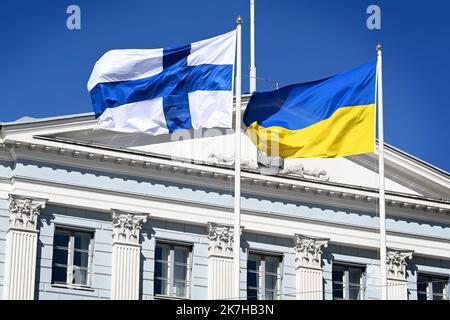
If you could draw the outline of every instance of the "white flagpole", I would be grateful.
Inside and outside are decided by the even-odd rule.
[[[255,11],[254,13],[255,7],[255,0],[250,0],[250,69],[249,73],[250,83],[249,89],[250,93],[252,93],[256,91],[256,76],[255,55]]]
[[[234,246],[233,250],[234,256],[234,280],[233,291],[235,299],[240,299],[240,240],[241,236],[240,231],[241,231],[240,210],[241,194],[240,190],[241,184],[241,170],[240,166],[241,158],[241,69],[242,47],[241,38],[242,18],[239,16],[236,21],[237,25],[237,48],[235,92],[236,99],[235,116],[236,123],[235,124],[235,171],[234,212]]]
[[[381,296],[382,300],[386,300],[388,298],[387,293],[387,271],[386,260],[387,254],[386,245],[385,202],[384,155],[383,107],[383,95],[382,72],[382,48],[381,44],[377,44],[377,98],[378,120],[378,140],[379,162],[379,208],[380,216],[379,214],[380,226],[380,280]]]

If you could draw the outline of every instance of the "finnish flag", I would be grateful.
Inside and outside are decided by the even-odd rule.
[[[107,51],[96,63],[87,85],[90,94],[97,122],[97,128],[123,132],[141,132],[153,135],[166,134],[181,129],[221,127],[229,129],[232,125],[232,94],[236,41],[236,30],[225,34],[184,46],[159,49],[132,49]]]

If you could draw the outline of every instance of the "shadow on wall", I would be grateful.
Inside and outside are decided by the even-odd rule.
[[[42,255],[45,245],[42,241],[40,236],[37,240],[36,263],[35,284],[34,299],[38,301],[39,297],[40,290],[39,286],[41,282],[41,261]],[[44,226],[44,222],[48,226],[52,226],[52,221],[54,221],[55,217],[51,212],[51,209],[45,208],[39,216],[37,220],[38,224],[36,225],[39,232]],[[54,233],[54,227],[53,230]],[[53,245],[53,240],[52,243]]]

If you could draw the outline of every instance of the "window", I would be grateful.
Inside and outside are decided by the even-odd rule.
[[[449,291],[448,285],[449,283],[448,278],[439,277],[428,275],[420,275],[419,273],[417,284],[417,288],[418,300],[449,300],[448,293],[448,289]]]
[[[52,284],[61,284],[73,286],[90,286],[91,270],[93,247],[92,241],[93,237],[93,233],[57,228],[55,231],[53,247],[52,280]]]
[[[158,243],[155,250],[155,269],[154,294],[164,296],[182,298],[188,298],[189,296],[191,266],[191,251],[190,247]]]
[[[281,259],[278,257],[253,254],[249,254],[247,265],[247,300],[277,300],[280,296],[281,280],[280,271]]]
[[[341,265],[337,264],[333,266],[332,276],[333,290],[333,300],[362,300],[364,292],[364,269],[360,267]]]

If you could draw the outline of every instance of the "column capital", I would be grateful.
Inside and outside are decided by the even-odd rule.
[[[207,225],[208,233],[208,238],[210,242],[208,250],[210,255],[214,255],[219,256],[231,258],[233,257],[234,231],[234,227],[231,225],[221,224],[210,222],[209,221]],[[243,228],[241,226],[241,233]]]
[[[407,264],[406,260],[411,259],[414,252],[413,250],[403,250],[397,249],[387,248],[387,276],[389,279],[406,281],[406,268]]]
[[[321,269],[321,264],[322,248],[328,246],[329,238],[321,238],[308,236],[299,234],[295,234],[295,249],[297,254],[296,261],[296,267],[298,268],[303,267],[317,269]]]
[[[26,231],[37,231],[37,218],[41,211],[46,205],[47,199],[24,196],[23,195],[9,194],[9,205],[10,217],[9,221],[10,223],[9,227],[15,229],[20,229]]]
[[[142,229],[142,225],[147,221],[149,214],[145,213],[133,212],[129,211],[125,211],[117,209],[111,209],[112,213],[113,235],[112,233],[113,243],[132,244],[136,245],[139,244],[139,240],[140,230]]]

